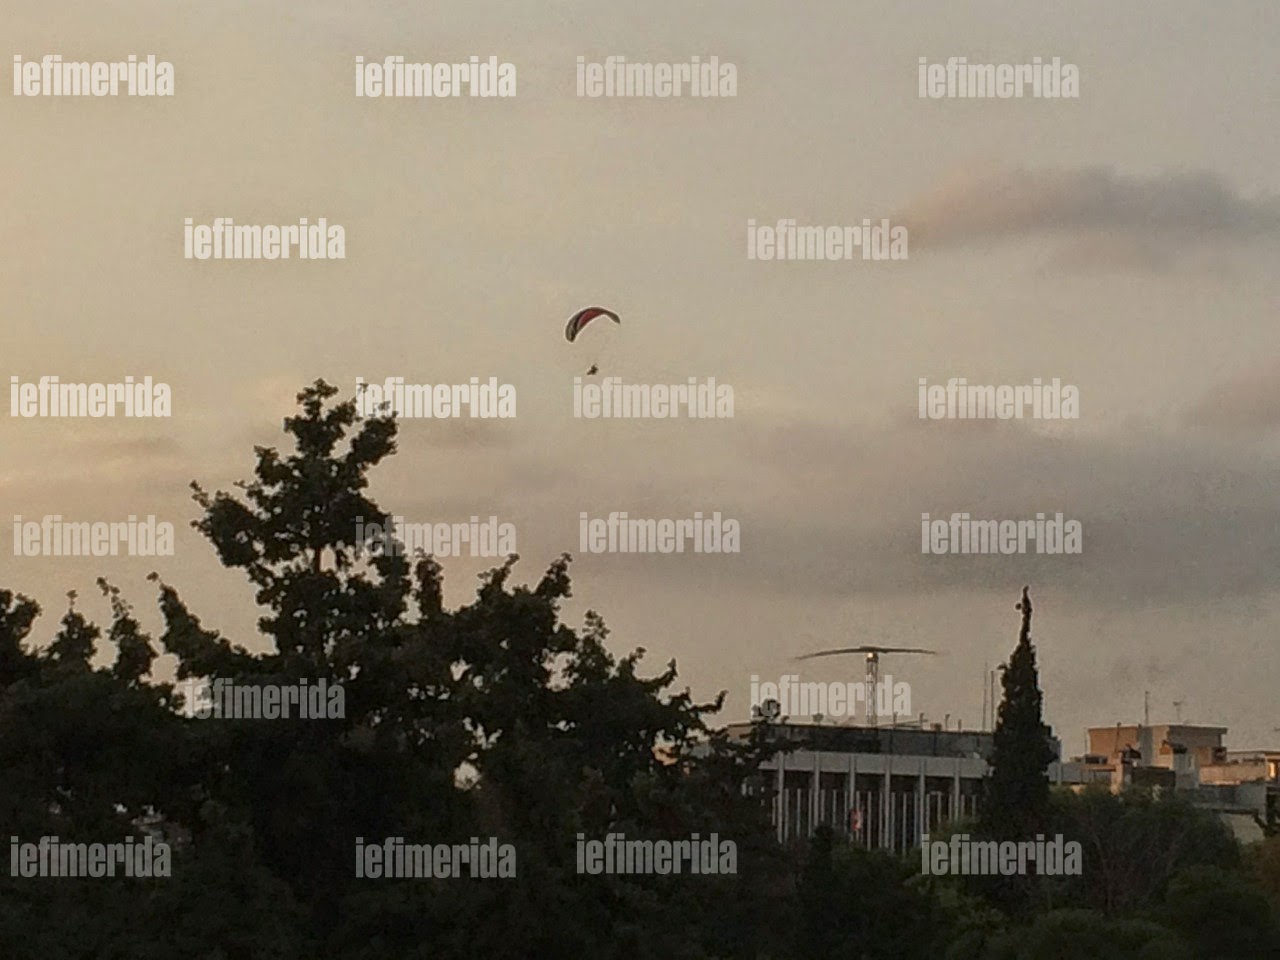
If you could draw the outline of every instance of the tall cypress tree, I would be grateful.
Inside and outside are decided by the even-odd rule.
[[[1023,587],[1021,600],[1015,607],[1023,614],[1019,640],[1002,675],[1003,698],[999,708],[982,820],[987,835],[1013,839],[1031,836],[1045,825],[1049,801],[1048,764],[1055,759],[1050,729],[1042,720],[1042,699],[1031,632],[1032,607],[1027,587]]]

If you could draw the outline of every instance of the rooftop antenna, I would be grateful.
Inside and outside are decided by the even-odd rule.
[[[1149,691],[1144,691],[1144,719],[1143,724],[1146,728],[1150,726],[1149,713]]]
[[[893,647],[873,645],[864,645],[850,648],[836,648],[809,653],[795,658],[797,660],[805,660],[822,657],[852,654],[861,654],[865,655],[866,671],[866,714],[868,725],[874,728],[877,724],[876,707],[875,703],[879,676],[879,658],[881,654],[917,654],[936,655],[936,651],[921,648]]]
[[[1175,711],[1177,722],[1181,724],[1181,709],[1185,701],[1183,700],[1174,700],[1173,704]]]

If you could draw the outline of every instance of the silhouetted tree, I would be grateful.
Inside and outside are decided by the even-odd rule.
[[[1049,791],[1047,767],[1055,759],[1050,729],[1042,720],[1042,699],[1031,632],[1032,607],[1027,587],[1023,587],[1022,600],[1016,605],[1022,615],[1019,640],[1002,675],[1003,694],[993,738],[993,751],[981,821],[986,835],[1011,839],[1031,837],[1044,827],[1048,811]]]

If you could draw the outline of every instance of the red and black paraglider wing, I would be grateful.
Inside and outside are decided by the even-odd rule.
[[[582,309],[575,314],[569,319],[565,332],[566,338],[569,342],[573,342],[580,331],[591,321],[601,316],[605,316],[620,324],[620,317],[614,312],[603,307],[593,306]]]

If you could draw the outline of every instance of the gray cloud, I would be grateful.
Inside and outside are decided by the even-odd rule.
[[[1251,449],[1184,432],[1131,425],[1101,436],[1078,431],[1048,433],[1019,424],[914,423],[852,428],[802,421],[776,425],[742,442],[743,472],[751,471],[752,483],[738,487],[726,511],[742,520],[741,557],[610,557],[610,565],[637,574],[782,594],[839,597],[897,596],[949,588],[992,588],[1011,581],[1051,583],[1103,607],[1121,603],[1153,605],[1227,597],[1262,596],[1273,591],[1280,546],[1269,533],[1280,527],[1280,493],[1273,481],[1276,463]],[[937,518],[967,511],[973,518],[1020,519],[1059,512],[1084,524],[1084,553],[1077,556],[928,556],[920,551],[921,513]],[[665,510],[707,508],[669,489]]]
[[[1198,427],[1268,431],[1280,427],[1280,359],[1273,360],[1218,383],[1211,387],[1200,400],[1186,411],[1185,422]]]
[[[1103,165],[1078,168],[1002,168],[992,171],[968,171],[956,176],[910,203],[897,219],[907,225],[914,245],[941,246],[1049,235],[1068,242],[1060,258],[1066,266],[1078,268],[1097,261],[1096,256],[1085,257],[1081,251],[1081,236],[1103,244],[1106,261],[1146,268],[1163,266],[1183,243],[1207,245],[1211,241],[1236,241],[1280,233],[1280,199],[1272,196],[1246,197],[1216,174],[1204,171],[1172,172],[1154,176],[1125,175]]]

